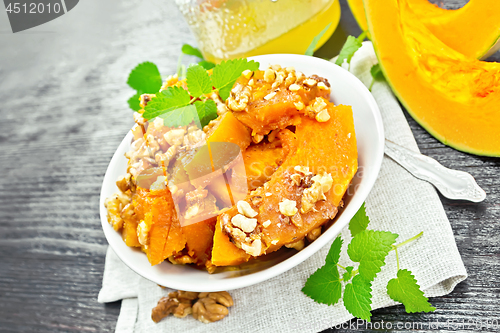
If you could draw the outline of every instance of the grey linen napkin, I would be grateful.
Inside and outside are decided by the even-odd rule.
[[[228,316],[219,322],[204,324],[189,316],[182,319],[169,316],[156,325],[151,319],[151,311],[161,297],[166,296],[171,290],[164,290],[133,272],[121,262],[111,248],[108,249],[102,287],[98,298],[98,302],[109,302],[123,299],[115,332],[232,332],[236,330],[244,332],[317,332],[354,318],[345,309],[341,302],[332,307],[316,303],[300,291],[307,279],[317,268],[322,266],[329,248],[329,244],[304,262],[287,272],[257,285],[231,291],[235,304],[230,310]],[[440,296],[450,293],[458,283],[466,278],[467,274],[456,245],[451,227],[435,190],[431,185],[412,176],[389,158],[384,157],[381,171],[374,187],[366,201],[366,208],[371,221],[369,229],[390,231],[399,234],[398,243],[424,231],[424,236],[412,243],[401,248],[399,252],[401,268],[411,270],[427,297]],[[372,91],[382,114],[387,139],[418,152],[417,145],[400,107],[386,82],[375,82]],[[386,259],[386,264],[375,280],[373,286],[372,309],[396,305],[386,294],[387,281],[397,275],[395,255],[392,251]],[[367,87],[371,82],[370,69],[377,61],[371,42],[365,42],[363,46],[354,56],[351,63],[351,70]],[[345,228],[342,233],[344,241],[340,263],[345,266],[350,265],[346,250],[351,238],[349,230]]]

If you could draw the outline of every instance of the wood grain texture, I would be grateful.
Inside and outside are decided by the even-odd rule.
[[[126,101],[134,93],[125,84],[130,69],[140,62],[148,60],[155,62],[164,75],[174,72],[182,43],[195,43],[191,33],[172,1],[108,0],[83,0],[69,13],[42,26],[17,34],[11,34],[5,14],[0,14],[0,101],[0,169],[4,171],[0,181],[0,332],[108,332],[114,330],[121,302],[103,305],[96,302],[101,285],[107,243],[101,230],[98,212],[99,191],[105,170],[115,149],[133,122]],[[449,295],[430,300],[439,309],[433,314],[406,314],[401,306],[374,311],[373,322],[440,322],[442,330],[447,320],[500,320],[500,253],[499,249],[500,219],[500,160],[461,153],[439,143],[409,117],[410,124],[422,152],[436,159],[446,166],[470,172],[487,192],[488,199],[480,204],[456,202],[441,198],[455,234],[458,246],[470,276]],[[330,58],[337,53],[347,34],[360,34],[345,1],[341,1],[343,12],[340,27],[326,45],[316,54]]]

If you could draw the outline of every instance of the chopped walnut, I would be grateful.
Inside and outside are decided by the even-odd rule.
[[[253,209],[249,203],[243,200],[241,200],[237,202],[237,209],[239,213],[247,217],[253,218],[254,217],[258,215],[258,214],[259,213],[254,210]]]
[[[251,94],[251,86],[244,86],[238,82],[231,91],[230,95],[226,101],[226,106],[231,110],[236,112],[243,111],[247,106],[250,100]]]
[[[128,190],[132,190],[133,188],[133,184],[131,180],[131,175],[130,173],[126,173],[128,174],[122,176],[117,180],[116,184],[120,191],[125,192]]]
[[[276,78],[276,74],[274,70],[270,68],[269,68],[264,71],[264,76],[263,76],[265,81],[269,83],[273,82]]]
[[[311,187],[304,189],[301,200],[301,213],[306,213],[310,211],[316,203],[318,201],[322,200],[326,200],[324,193],[328,192],[332,186],[333,180],[331,174],[327,173],[323,171],[322,173],[314,176],[311,179],[313,183],[312,183]]]
[[[107,209],[107,214],[108,222],[112,225],[115,230],[119,230],[122,228],[124,221],[121,216],[121,213],[125,207],[129,204],[130,200],[130,196],[122,192],[117,192],[110,197],[105,200],[104,204]]]
[[[186,128],[175,128],[177,129],[172,129],[166,133],[164,134],[164,138],[167,142],[169,144],[172,146],[176,145],[178,146],[184,143],[184,136],[186,132]]]
[[[296,206],[296,201],[291,200],[287,199],[283,199],[279,204],[279,210],[283,215],[288,216],[292,216],[296,214],[298,210]]]
[[[296,83],[292,84],[287,88],[291,91],[294,92],[296,92],[302,88],[299,84],[294,84]]]
[[[184,216],[187,220],[188,219],[192,218],[201,212],[205,209],[204,200],[208,196],[208,191],[202,188],[197,189],[187,193],[185,197],[186,199],[187,209]]]
[[[237,214],[231,219],[231,223],[242,230],[247,233],[254,231],[256,226],[257,226],[257,219],[253,218],[248,218],[241,214]]]
[[[288,248],[293,248],[299,251],[303,249],[305,244],[303,239],[298,241],[297,241],[293,243],[286,244],[285,246]]]
[[[310,242],[314,241],[315,240],[320,236],[322,232],[321,227],[319,227],[312,230],[308,233],[306,235],[307,240]]]
[[[189,264],[196,263],[196,259],[188,255],[184,255],[178,256],[173,255],[167,258],[172,264],[179,265],[184,265]]]
[[[241,244],[241,247],[244,251],[253,256],[259,256],[262,252],[262,243],[260,239],[256,239],[249,245],[248,245],[244,243]]]
[[[304,84],[305,84],[310,87],[312,87],[316,85],[317,83],[317,81],[313,79],[309,78],[304,80]]]

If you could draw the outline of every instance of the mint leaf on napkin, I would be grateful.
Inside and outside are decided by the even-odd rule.
[[[364,276],[368,281],[372,281],[380,271],[381,267],[385,265],[385,258],[392,249],[392,245],[395,241],[398,235],[390,232],[369,230],[365,230],[354,237],[348,247],[347,252],[352,261],[360,263],[358,268],[359,274]]]
[[[317,302],[330,305],[336,304],[341,297],[342,293],[341,294],[342,287],[339,276],[338,270],[336,266],[325,265],[320,268],[308,278],[305,285],[302,289],[302,292]]]
[[[371,315],[371,291],[371,282],[361,275],[358,275],[353,278],[352,282],[346,285],[343,300],[345,308],[354,316],[365,320],[370,321]]]
[[[355,236],[366,229],[370,221],[366,213],[365,204],[364,202],[358,211],[351,220],[349,224],[349,229],[353,237]]]
[[[415,278],[409,270],[401,269],[397,273],[397,278],[394,278],[389,281],[387,287],[387,293],[394,301],[402,303],[405,307],[406,312],[410,313],[419,312],[431,312],[436,310],[428,301],[428,299],[420,289]]]

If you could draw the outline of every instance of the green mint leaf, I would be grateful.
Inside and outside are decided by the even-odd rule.
[[[156,65],[150,62],[144,62],[135,67],[131,72],[128,78],[127,83],[129,86],[137,90],[140,94],[147,93],[157,93],[160,89],[162,85],[162,81],[161,76],[158,69]]]
[[[343,298],[343,302],[346,309],[354,316],[358,318],[370,321],[371,315],[371,291],[371,283],[362,276],[361,275],[357,275],[353,278],[352,282],[346,285]]]
[[[338,262],[340,258],[341,249],[343,242],[343,241],[339,235],[332,244],[326,258],[326,265],[337,265]]]
[[[346,41],[342,48],[336,61],[335,64],[341,66],[346,60],[349,65],[354,54],[362,45],[362,44],[358,39],[353,36],[348,36]]]
[[[347,268],[346,266],[346,271],[343,275],[343,280],[344,282],[348,282],[353,276],[354,274],[352,272],[354,268],[353,266],[348,266]]]
[[[336,304],[341,297],[341,291],[342,287],[340,281],[337,266],[332,266],[326,265],[315,271],[308,279],[305,285],[302,289],[302,292],[314,300],[319,303],[331,305]]]
[[[358,268],[359,274],[371,282],[381,270],[381,267],[385,265],[385,259],[392,247],[398,235],[390,232],[369,230],[364,230],[356,235],[352,240],[348,247],[347,253],[352,261],[360,263]]]
[[[210,121],[216,118],[217,118],[217,106],[215,102],[211,99],[208,99],[204,102],[200,101],[196,101],[194,104],[197,110],[198,115],[202,127],[206,126]]]
[[[173,86],[175,87],[169,87],[161,92],[156,94],[156,97],[152,98],[148,103],[146,107],[144,112],[143,117],[148,120],[152,119],[164,113],[180,108],[189,104],[190,102],[190,96],[188,92],[181,87]]]
[[[254,71],[259,69],[259,63],[254,61],[249,61],[246,59],[236,59],[232,60],[224,61],[214,67],[212,77],[213,86],[219,91],[219,95],[224,102],[229,96],[230,91],[238,78],[240,77],[243,71],[248,70]]]
[[[141,109],[140,104],[140,99],[141,93],[137,93],[130,98],[129,97],[128,103],[130,108],[135,111],[139,111]]]
[[[349,224],[349,229],[353,238],[355,236],[366,229],[370,221],[369,218],[366,213],[365,207],[365,203],[364,202],[358,211],[351,220]]]
[[[308,47],[305,53],[305,55],[309,56],[313,56],[314,50],[316,47],[319,41],[329,28],[330,28],[331,24],[330,22],[319,34],[314,37],[311,43]]]
[[[181,107],[159,115],[164,121],[164,125],[168,127],[172,127],[185,126],[190,124],[194,121],[197,122],[198,118],[196,107],[193,105],[188,105]]]
[[[397,278],[394,278],[389,281],[387,287],[387,293],[394,301],[402,303],[405,307],[406,312],[410,313],[419,312],[431,312],[437,310],[428,301],[428,299],[420,289],[415,278],[409,270],[404,269],[397,271]]]
[[[198,64],[207,70],[209,70],[215,67],[216,65],[213,63],[205,60],[201,60],[203,61],[198,62]]]
[[[188,91],[192,97],[199,97],[212,91],[212,83],[210,77],[207,72],[202,66],[198,65],[191,65],[187,70],[187,76],[186,74]]]
[[[380,66],[378,62],[377,64],[373,65],[370,70],[371,75],[374,80],[380,80],[384,79],[384,76]]]
[[[182,49],[181,49],[183,54],[195,56],[201,59],[205,59],[204,58],[200,50],[199,49],[188,44],[183,44]]]

